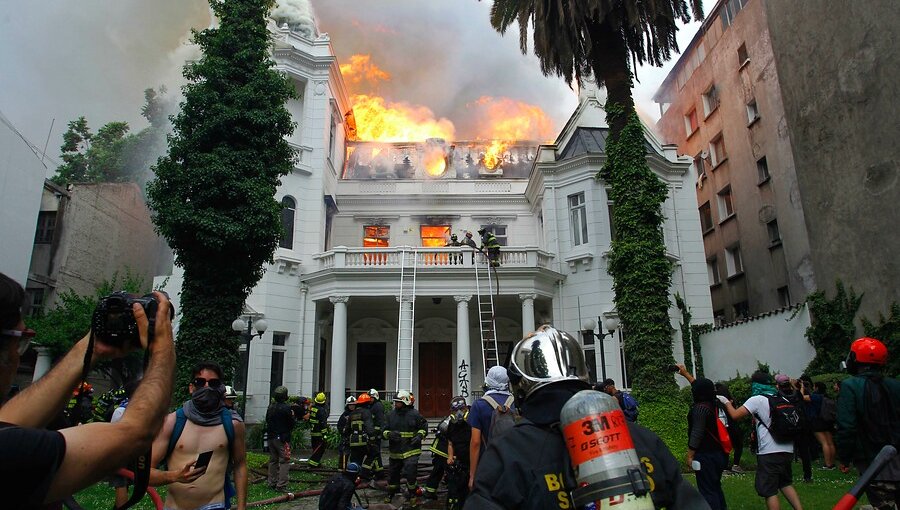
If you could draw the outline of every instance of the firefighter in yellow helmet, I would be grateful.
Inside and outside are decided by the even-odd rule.
[[[478,232],[481,237],[482,241],[481,251],[486,253],[491,266],[496,267],[500,267],[500,245],[495,235],[491,232],[484,228],[481,228]]]
[[[326,397],[323,392],[319,392],[315,397],[313,406],[309,409],[309,421],[311,425],[311,443],[313,451],[308,461],[309,466],[315,467],[321,465],[321,460],[326,448],[326,442],[324,438],[324,433],[328,426],[327,421],[329,414],[329,409],[326,404]]]

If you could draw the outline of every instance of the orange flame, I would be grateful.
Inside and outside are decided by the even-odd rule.
[[[553,138],[554,134],[553,122],[540,107],[505,97],[496,98],[488,96],[483,96],[474,102],[467,105],[470,109],[475,110],[475,114],[480,119],[478,123],[479,129],[475,137],[482,139],[501,140],[549,140]]]
[[[453,140],[455,129],[452,122],[443,118],[436,120],[433,111],[423,106],[416,106],[405,103],[396,103],[386,102],[384,98],[370,95],[359,94],[352,97],[354,114],[357,124],[357,136],[359,140],[370,141],[395,142],[407,141],[411,142],[422,141],[428,138],[443,138],[447,140]]]
[[[349,59],[349,63],[340,65],[340,70],[343,76],[345,82],[352,90],[364,82],[366,82],[373,86],[380,81],[388,81],[391,77],[389,73],[381,69],[371,61],[371,55],[354,54]]]
[[[493,171],[499,166],[502,161],[503,154],[509,145],[508,143],[501,140],[493,140],[484,155],[484,164],[487,169]]]
[[[431,176],[436,177],[442,176],[446,169],[446,161],[443,149],[435,148],[426,152],[423,159],[427,173]]]

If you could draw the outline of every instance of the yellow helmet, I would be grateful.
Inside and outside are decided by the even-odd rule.
[[[326,397],[324,392],[319,392],[315,397],[315,402],[320,404],[324,404],[326,401]]]

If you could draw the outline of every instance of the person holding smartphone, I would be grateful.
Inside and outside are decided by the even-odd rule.
[[[201,362],[194,367],[189,388],[192,397],[180,408],[167,416],[153,444],[150,482],[152,486],[169,485],[164,507],[173,510],[224,510],[230,507],[230,498],[237,494],[237,510],[246,510],[247,474],[245,439],[245,427],[240,417],[224,406],[225,388],[221,366],[212,362]],[[154,469],[165,459],[168,470]]]

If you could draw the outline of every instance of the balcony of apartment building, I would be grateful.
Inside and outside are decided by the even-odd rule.
[[[405,278],[415,277],[416,296],[441,296],[459,294],[477,294],[492,293],[500,295],[531,294],[535,293],[549,297],[554,294],[554,286],[564,277],[555,270],[554,255],[535,246],[502,246],[499,255],[500,266],[493,271],[484,253],[466,246],[430,247],[397,246],[389,247],[351,247],[339,246],[313,256],[314,262],[303,278],[310,287],[311,294],[339,293],[366,296],[398,295],[401,275]]]

